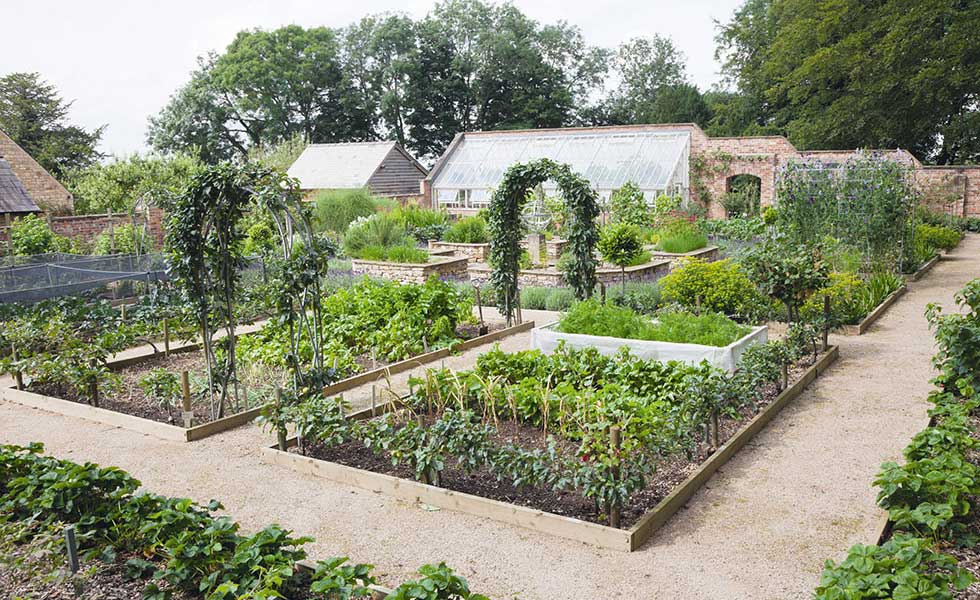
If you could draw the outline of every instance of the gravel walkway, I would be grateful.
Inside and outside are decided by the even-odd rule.
[[[271,441],[256,427],[246,427],[191,444],[179,444],[6,403],[0,404],[0,442],[9,443],[45,442],[52,455],[117,465],[131,472],[155,492],[206,500],[217,497],[250,530],[274,521],[318,540],[308,548],[315,558],[341,554],[376,565],[383,583],[397,583],[425,562],[445,560],[470,580],[473,588],[494,598],[549,599],[641,598],[782,599],[808,598],[826,557],[840,558],[851,544],[874,542],[881,520],[870,483],[882,461],[897,458],[914,433],[924,426],[932,340],[922,314],[930,301],[952,306],[952,294],[980,272],[980,236],[972,236],[904,296],[866,336],[834,339],[842,345],[841,359],[744,449],[640,551],[625,555],[449,511],[430,512],[380,495],[333,484],[261,463],[256,448]],[[508,350],[528,341],[528,333],[507,339]]]

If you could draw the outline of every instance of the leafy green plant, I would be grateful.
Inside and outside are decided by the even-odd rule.
[[[174,414],[182,396],[181,384],[177,375],[163,368],[155,368],[140,380],[139,384],[145,395],[154,400],[169,414]]]
[[[20,256],[25,256],[55,252],[68,252],[71,248],[71,242],[66,238],[59,236],[52,231],[45,220],[34,214],[28,214],[13,221],[10,231],[10,241],[14,254]]]
[[[699,259],[686,259],[660,281],[664,301],[677,303],[689,310],[694,310],[699,306],[704,310],[749,319],[759,315],[761,306],[764,302],[752,281],[739,264],[729,259],[711,262],[706,262]]]
[[[443,237],[443,241],[454,243],[488,243],[490,239],[488,230],[486,220],[479,216],[462,217],[447,228],[448,229]]]
[[[349,257],[359,258],[370,256],[377,256],[378,248],[385,252],[390,248],[411,246],[412,242],[405,229],[404,225],[395,217],[386,213],[378,213],[366,218],[359,219],[351,223],[343,239],[343,250]]]
[[[790,321],[799,321],[799,308],[814,291],[822,288],[826,285],[829,275],[829,267],[823,259],[820,248],[797,244],[779,236],[769,239],[750,250],[746,255],[742,263],[749,277],[763,293],[784,304]]]
[[[934,600],[954,600],[950,589],[963,590],[974,580],[968,572],[958,567],[954,558],[937,552],[931,541],[899,534],[881,546],[856,545],[852,547],[844,561],[838,565],[828,560],[815,596],[815,600],[867,600],[884,598]]]
[[[446,211],[420,207],[415,204],[408,204],[394,209],[391,213],[394,218],[401,222],[410,236],[416,241],[423,244],[430,240],[442,239],[449,227],[449,216]]]
[[[959,230],[944,226],[924,224],[918,224],[915,230],[915,237],[917,241],[921,241],[925,246],[934,250],[941,250],[950,251],[954,249],[962,239],[963,235]]]
[[[402,584],[387,596],[387,600],[490,600],[485,596],[471,592],[465,579],[456,575],[443,562],[436,565],[425,565],[419,568],[418,573],[424,577],[416,581],[409,581]]]
[[[628,181],[610,195],[609,205],[612,218],[615,223],[631,225],[638,227],[648,226],[651,222],[651,210],[643,193],[635,182]]]
[[[644,253],[639,231],[636,226],[625,222],[609,224],[601,230],[598,245],[599,251],[605,261],[621,268],[623,295],[626,289],[626,280],[625,269],[633,264]]]
[[[559,320],[559,330],[563,332],[631,339],[725,346],[746,335],[749,330],[718,313],[706,313],[699,315],[677,311],[659,312],[655,322],[629,309],[602,304],[592,300],[577,303]]]
[[[315,222],[320,231],[329,231],[339,235],[344,235],[351,223],[358,219],[369,217],[377,212],[377,202],[367,189],[355,189],[353,190],[327,190],[318,193],[315,199]]]
[[[98,255],[147,253],[151,248],[151,241],[142,227],[127,223],[114,227],[111,232],[107,229],[102,231],[95,239],[92,253]]]

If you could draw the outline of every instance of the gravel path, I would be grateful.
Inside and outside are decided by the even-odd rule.
[[[930,301],[952,306],[952,294],[971,278],[980,275],[980,236],[972,236],[904,296],[866,336],[834,339],[842,345],[841,359],[713,478],[642,550],[629,554],[609,551],[449,511],[430,512],[380,495],[334,484],[261,463],[256,448],[271,441],[256,427],[244,427],[194,444],[179,444],[6,403],[0,404],[0,442],[44,441],[52,455],[121,466],[157,493],[219,500],[250,530],[274,521],[318,539],[309,549],[315,558],[341,554],[375,565],[384,583],[400,582],[422,563],[445,560],[470,580],[473,588],[499,600],[626,598],[808,599],[826,557],[840,558],[853,543],[874,542],[881,519],[870,483],[882,461],[897,458],[914,433],[924,426],[932,341],[922,313]],[[528,342],[528,334],[507,339],[508,349]]]

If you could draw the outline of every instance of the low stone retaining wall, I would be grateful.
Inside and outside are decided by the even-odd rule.
[[[450,251],[455,257],[463,257],[475,262],[485,262],[489,254],[490,247],[490,243],[457,243],[434,240],[429,240],[428,245],[429,250],[434,252],[445,251]]]
[[[651,256],[655,259],[666,259],[671,261],[671,271],[683,262],[681,259],[692,258],[698,259],[707,262],[713,262],[719,260],[720,256],[719,248],[715,246],[707,246],[707,247],[695,250],[685,253],[668,253],[655,250],[651,250]]]
[[[423,283],[432,275],[445,279],[454,279],[465,280],[467,276],[468,258],[453,258],[433,257],[428,263],[400,263],[352,259],[352,271],[355,276],[366,275],[373,278],[392,280],[402,283]]]
[[[549,287],[553,288],[568,287],[561,272],[555,267],[519,271],[518,282],[519,287]],[[655,281],[669,273],[670,269],[670,260],[655,260],[648,263],[626,268],[625,275],[627,283],[647,283]],[[608,286],[621,285],[623,274],[619,268],[598,268],[596,274],[598,283]],[[469,275],[472,282],[485,282],[489,279],[490,269],[486,264],[469,265]]]

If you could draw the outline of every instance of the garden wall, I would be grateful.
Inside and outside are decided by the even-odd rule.
[[[523,287],[548,287],[553,288],[568,287],[561,273],[555,266],[542,269],[520,270],[518,276],[518,286]],[[626,268],[625,273],[626,281],[630,283],[648,283],[653,282],[668,274],[670,270],[670,260],[655,260],[641,265]],[[608,287],[621,284],[623,275],[619,268],[600,268],[596,270],[597,282]],[[487,265],[481,263],[469,266],[469,274],[471,281],[478,283],[489,281],[490,269]]]
[[[429,263],[399,263],[353,259],[352,264],[353,273],[357,276],[364,275],[374,278],[397,281],[403,283],[424,283],[430,276],[435,275],[440,278],[454,280],[466,280],[467,274],[468,258],[454,258],[432,257]]]
[[[49,217],[49,222],[52,230],[57,234],[76,240],[91,242],[101,233],[109,228],[110,224],[114,227],[131,224],[134,220],[128,213],[111,213],[97,214]],[[153,207],[148,210],[146,214],[139,214],[135,215],[135,223],[140,226],[147,222],[149,234],[156,248],[162,247],[164,238],[163,219],[163,209]]]

